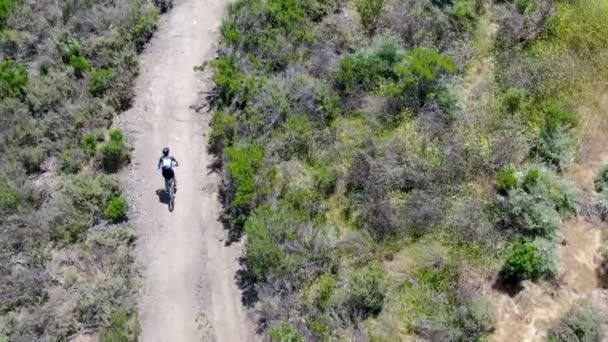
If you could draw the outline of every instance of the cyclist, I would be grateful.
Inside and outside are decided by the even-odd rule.
[[[175,174],[173,167],[179,165],[177,161],[174,157],[169,155],[169,148],[165,147],[162,151],[162,155],[159,160],[158,167],[160,170],[162,167],[162,174],[165,179],[165,181],[169,181],[170,179],[174,179],[174,191],[177,192],[177,185],[176,181]]]

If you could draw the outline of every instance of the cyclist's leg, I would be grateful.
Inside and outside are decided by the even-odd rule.
[[[171,175],[172,180],[173,178],[174,192],[178,191],[177,190],[177,183],[174,170],[171,169],[170,171]]]
[[[162,172],[163,177],[165,181],[165,188],[167,187],[167,183],[171,178],[171,174],[167,171],[169,170],[163,169]]]

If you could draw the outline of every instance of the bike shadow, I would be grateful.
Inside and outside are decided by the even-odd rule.
[[[158,189],[157,191],[156,189],[156,194],[160,203],[168,205],[170,204],[170,196],[168,192],[164,189]]]

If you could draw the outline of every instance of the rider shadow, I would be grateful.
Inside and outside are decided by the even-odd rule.
[[[165,204],[169,206],[169,211],[173,211],[172,204],[171,206],[171,201],[169,193],[164,189],[160,189],[156,190],[156,195],[158,196],[159,202]]]

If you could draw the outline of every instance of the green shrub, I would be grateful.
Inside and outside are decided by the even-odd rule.
[[[9,16],[10,14],[16,6],[17,2],[17,0],[0,0],[0,28],[1,30],[4,24],[4,23]]]
[[[540,274],[544,276],[553,277],[557,275],[558,271],[558,262],[556,252],[556,246],[555,241],[543,238],[535,238],[533,243],[538,253],[541,263],[539,270]]]
[[[534,0],[516,0],[515,3],[515,5],[518,11],[522,14],[526,13],[534,4]]]
[[[226,165],[226,169],[230,175],[235,187],[235,195],[231,204],[236,207],[247,207],[251,205],[257,193],[257,189],[254,178],[256,172],[261,167],[264,153],[263,148],[251,145],[243,145],[235,147],[231,147],[225,150],[225,154],[229,161]]]
[[[230,106],[234,101],[236,105],[240,107],[244,106],[249,100],[256,88],[256,83],[255,78],[246,76],[239,72],[235,64],[235,60],[233,56],[222,56],[210,62],[213,72],[213,79],[215,86],[218,91],[217,98],[217,105],[222,106]]]
[[[274,224],[285,222],[283,216],[273,211],[266,207],[259,207],[247,221],[245,225],[245,231],[247,235],[245,250],[245,254],[248,270],[257,281],[263,281],[268,274],[280,272],[285,267],[286,257],[279,244],[279,237],[274,235]]]
[[[120,310],[112,315],[110,326],[103,330],[100,335],[99,340],[101,342],[136,342],[139,340],[139,336],[141,332],[137,313],[130,314],[123,310]]]
[[[383,270],[378,266],[372,266],[353,272],[349,283],[351,304],[358,308],[362,311],[364,316],[373,315],[379,313],[382,309],[387,288],[387,277]]]
[[[548,202],[546,198],[538,198],[527,193],[521,189],[518,189],[509,191],[508,196],[499,202],[500,210],[500,219],[502,226],[508,229],[513,229],[522,234],[533,237],[539,236],[549,238],[554,237],[561,226],[561,221],[560,216],[553,203]]]
[[[103,94],[107,90],[114,75],[113,70],[109,69],[97,69],[92,72],[90,76],[89,83],[89,92],[94,96],[99,96]]]
[[[124,221],[127,218],[128,206],[127,200],[121,196],[114,196],[109,200],[104,212],[105,217],[112,222],[116,223]]]
[[[97,140],[96,136],[92,133],[85,133],[82,138],[81,141],[81,146],[85,153],[90,157],[94,156],[97,150]]]
[[[38,173],[42,171],[42,165],[45,160],[47,156],[46,153],[42,147],[30,147],[24,148],[19,152],[19,160],[21,163],[27,174],[34,174]]]
[[[20,196],[18,191],[11,186],[5,179],[0,178],[0,210],[11,210],[16,208],[20,200]]]
[[[109,199],[120,194],[119,185],[115,178],[105,175],[98,176],[86,171],[65,177],[57,189],[58,195],[54,196],[53,201],[50,205],[55,213],[51,223],[52,231],[52,239],[69,245],[81,240],[84,232],[97,222],[102,216]]]
[[[317,285],[316,302],[318,306],[324,309],[329,306],[331,297],[334,291],[336,286],[336,282],[334,278],[330,275],[325,274],[320,276],[317,280]]]
[[[137,51],[142,51],[146,43],[152,38],[153,34],[156,29],[157,25],[157,21],[159,12],[155,9],[139,8],[138,14],[134,20],[134,24],[131,29],[131,39],[135,45]],[[142,5],[139,6],[143,7]]]
[[[75,38],[65,33],[57,42],[57,49],[61,55],[64,63],[70,63],[72,57],[76,57],[80,56],[80,51],[81,49],[79,41]]]
[[[5,60],[0,63],[0,97],[12,97],[17,96],[23,93],[28,82],[28,73],[26,67],[20,63],[10,60]]]
[[[307,116],[290,116],[283,126],[283,130],[279,136],[282,145],[284,146],[281,155],[284,160],[288,160],[295,157],[305,160],[309,158],[311,146],[313,142],[313,132],[311,124]]]
[[[537,248],[533,243],[527,242],[518,242],[512,246],[508,254],[502,271],[504,276],[516,280],[536,279],[542,275],[542,262],[540,254]]]
[[[80,171],[83,160],[83,152],[78,149],[67,149],[61,153],[58,159],[58,168],[61,173],[70,173],[74,174]]]
[[[270,328],[269,334],[273,342],[304,342],[304,338],[300,335],[298,331],[292,327],[287,322],[283,322],[283,324],[279,326],[275,326]]]
[[[453,17],[454,15],[463,26],[468,27],[472,26],[475,22],[476,18],[475,3],[473,0],[455,0],[453,4],[451,12],[452,12]]]
[[[538,167],[530,167],[527,171],[523,181],[522,188],[528,193],[539,200],[548,202],[562,217],[566,218],[577,213],[579,205],[578,191],[574,186],[567,183],[561,179],[554,173],[547,169]]]
[[[315,185],[317,191],[324,196],[329,196],[335,192],[337,184],[338,178],[338,174],[336,170],[329,165],[319,163],[313,168],[312,172],[313,178]]]
[[[510,113],[514,113],[522,109],[524,103],[525,97],[525,91],[521,89],[517,88],[508,88],[504,93],[502,97],[502,105],[506,111]]]
[[[420,102],[424,102],[429,94],[434,93],[437,89],[438,80],[440,75],[456,73],[456,67],[449,56],[442,55],[435,49],[416,48],[409,51],[405,57],[395,66],[395,73],[397,76],[397,82],[393,85],[386,88],[385,94],[395,96],[403,96],[407,94],[411,94]]]
[[[519,179],[517,172],[513,167],[509,166],[498,173],[496,177],[496,186],[499,192],[506,194],[508,191],[514,189],[518,187]]]
[[[104,169],[108,172],[116,172],[124,163],[128,162],[129,158],[122,131],[118,129],[114,129],[109,132],[110,137],[110,141],[102,145],[101,149],[102,165]]]
[[[562,342],[561,341],[575,342],[602,341],[602,334],[601,321],[597,310],[590,303],[579,303],[548,332],[548,341]]]
[[[404,52],[400,46],[398,38],[390,35],[386,35],[377,39],[372,47],[359,51],[353,55],[349,55],[341,59],[338,71],[333,76],[338,89],[345,94],[349,94],[358,88],[365,90],[373,90],[385,81],[390,81],[395,80],[397,76],[394,69],[396,64],[403,58]]]
[[[575,142],[571,135],[570,131],[577,123],[577,119],[575,113],[560,110],[556,108],[549,108],[545,113],[545,120],[539,143],[534,148],[532,152],[543,161],[550,165],[555,166],[559,169],[562,169],[574,160]]]
[[[83,77],[84,73],[89,70],[90,70],[90,64],[88,60],[86,58],[78,56],[71,56],[69,60],[69,64],[72,66],[75,76],[79,78]]]
[[[240,34],[238,30],[234,21],[230,20],[224,19],[221,26],[220,31],[223,39],[226,44],[237,44],[240,40]]]
[[[232,145],[236,128],[237,121],[235,116],[222,111],[216,111],[213,116],[210,123],[211,129],[209,140],[210,145],[214,151],[219,152],[224,147],[228,147]]]
[[[355,3],[356,8],[361,18],[361,22],[366,29],[370,30],[382,16],[385,10],[385,0],[356,0]]]

